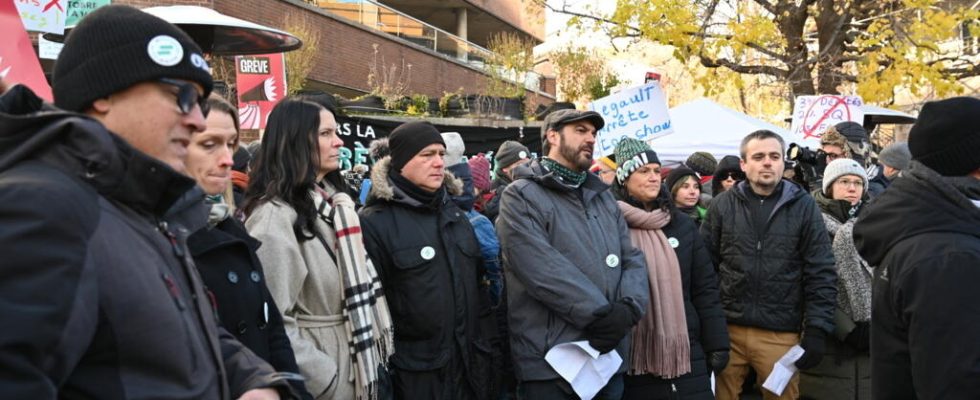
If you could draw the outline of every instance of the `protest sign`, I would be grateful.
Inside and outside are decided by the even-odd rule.
[[[863,124],[864,115],[862,110],[863,102],[859,96],[822,95],[818,96],[800,96],[796,98],[793,114],[790,137],[788,141],[808,146],[815,147],[819,146],[820,137],[826,129],[841,122],[850,121]]]
[[[589,105],[589,109],[600,113],[605,121],[605,127],[598,132],[593,157],[598,158],[611,154],[619,141],[626,137],[647,141],[673,133],[672,126],[665,97],[658,81],[652,81],[644,85],[626,89],[606,97],[596,100]]]
[[[63,43],[56,42],[45,39],[43,35],[38,35],[38,52],[39,58],[44,59],[56,60],[60,54],[61,51],[64,45]]]
[[[66,17],[65,0],[12,0],[15,6],[26,30],[60,34],[63,34],[66,23]]]
[[[274,107],[286,94],[286,83],[284,58],[282,53],[248,56],[239,56],[235,57],[236,67],[236,79],[238,91],[238,102],[240,125],[242,129],[264,129],[269,114]]]
[[[98,8],[110,4],[110,0],[67,0],[66,22],[66,26],[75,26],[84,16]]]
[[[31,41],[20,19],[20,14],[12,2],[0,0],[0,37],[4,38],[0,43],[0,78],[8,84],[23,84],[29,87],[39,96],[51,102],[53,99],[50,87],[45,78],[38,59],[34,52]]]

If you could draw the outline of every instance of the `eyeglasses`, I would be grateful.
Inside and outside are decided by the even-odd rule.
[[[844,156],[843,154],[831,153],[827,152],[829,153],[825,153],[827,158],[829,161],[833,161],[837,159],[844,158]]]
[[[843,187],[850,187],[852,186],[856,188],[862,188],[864,185],[863,180],[851,180],[839,179],[833,184]]]
[[[199,95],[196,87],[190,83],[167,78],[159,78],[158,82],[173,86],[179,88],[175,94],[178,106],[182,114],[187,115],[191,113],[195,105],[199,106],[204,117],[207,117],[210,108],[206,97]]]

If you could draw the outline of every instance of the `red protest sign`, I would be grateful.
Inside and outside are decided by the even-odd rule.
[[[30,39],[24,27],[17,9],[11,1],[0,0],[0,37],[5,39],[0,41],[0,78],[9,85],[23,84],[29,87],[37,94],[49,102],[53,100],[51,89],[45,78],[38,59],[35,53]]]
[[[286,95],[285,67],[282,53],[236,57],[236,79],[238,91],[238,101],[240,125],[242,129],[264,129],[269,114],[274,107]]]

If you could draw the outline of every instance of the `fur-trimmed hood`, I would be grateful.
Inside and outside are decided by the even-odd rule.
[[[386,156],[377,162],[372,168],[371,175],[372,185],[368,197],[367,203],[371,203],[375,199],[380,200],[402,202],[414,206],[419,206],[418,202],[405,195],[398,189],[393,184],[387,176],[391,168],[391,156]],[[463,194],[463,182],[459,179],[447,169],[444,172],[445,178],[443,184],[449,195],[456,196]]]

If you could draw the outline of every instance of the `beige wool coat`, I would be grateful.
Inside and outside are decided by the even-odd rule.
[[[269,290],[281,311],[286,332],[291,342],[300,371],[306,379],[306,387],[317,400],[355,398],[355,392],[346,330],[342,313],[342,280],[341,271],[319,240],[314,238],[300,243],[292,230],[297,214],[289,205],[275,201],[270,201],[256,207],[245,222],[248,232],[262,243],[257,252],[265,271]],[[317,218],[316,227],[332,249],[335,245],[336,238],[334,228]]]

